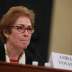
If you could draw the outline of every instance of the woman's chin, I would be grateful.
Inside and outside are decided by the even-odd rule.
[[[29,44],[30,43],[22,43],[18,45],[18,48],[23,49],[23,50],[27,48]]]
[[[28,45],[26,44],[27,45],[23,44],[25,45],[21,46],[21,48],[26,49]]]

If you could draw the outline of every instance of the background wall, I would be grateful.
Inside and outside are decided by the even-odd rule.
[[[50,41],[50,45],[49,49],[50,47],[50,52],[54,51],[57,52],[68,54],[72,54],[72,0],[54,0],[54,6],[53,7],[55,8],[53,8],[52,23],[51,31],[51,35],[50,38],[51,36]]]

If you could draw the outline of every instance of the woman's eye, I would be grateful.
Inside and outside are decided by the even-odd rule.
[[[32,29],[33,28],[28,27],[30,28],[28,28],[26,29],[31,31]]]
[[[17,26],[17,29],[23,29],[23,27],[19,26]]]

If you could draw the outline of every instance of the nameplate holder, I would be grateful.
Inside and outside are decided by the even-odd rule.
[[[50,58],[50,62],[52,67],[55,68],[63,69],[68,70],[72,70],[72,55],[69,55],[60,53],[52,52]]]

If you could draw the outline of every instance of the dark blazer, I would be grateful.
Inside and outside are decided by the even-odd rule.
[[[40,56],[36,56],[31,52],[29,50],[25,50],[26,58],[26,64],[32,64],[32,61],[38,61],[39,65],[43,65],[44,63],[41,58]],[[5,62],[6,61],[5,52],[4,45],[1,41],[0,43],[0,61],[4,61]]]

